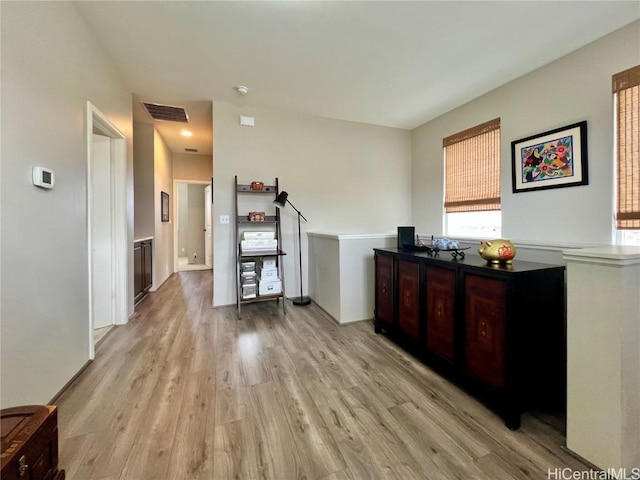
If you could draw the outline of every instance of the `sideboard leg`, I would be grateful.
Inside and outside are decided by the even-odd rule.
[[[504,422],[507,427],[511,430],[518,430],[521,425],[521,416],[519,412],[511,411],[507,410],[507,411],[504,415]]]

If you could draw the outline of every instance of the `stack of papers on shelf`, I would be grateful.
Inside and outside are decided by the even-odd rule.
[[[262,231],[250,232],[248,231],[243,233],[245,241],[246,240],[267,239],[274,239],[275,237],[275,232],[271,231]]]
[[[275,238],[275,232],[271,231],[261,231],[259,232],[243,232],[244,240],[241,240],[241,250],[243,254],[264,251],[270,251],[277,250],[278,244]]]
[[[277,250],[278,244],[277,239],[253,239],[249,240],[241,240],[241,251],[244,253],[251,252],[266,251],[270,251]]]

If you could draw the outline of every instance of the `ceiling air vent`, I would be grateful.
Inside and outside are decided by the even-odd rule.
[[[197,153],[198,151],[198,149],[192,148],[185,148],[185,151],[188,152]]]
[[[186,110],[182,107],[170,106],[144,102],[141,102],[144,106],[152,118],[156,120],[169,121],[185,123],[189,122]]]

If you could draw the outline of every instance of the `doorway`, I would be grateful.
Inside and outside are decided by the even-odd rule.
[[[91,103],[87,101],[86,114],[87,176],[87,219],[89,316],[89,358],[95,359],[96,329],[104,330],[118,324],[127,323],[128,293],[128,259],[126,213],[126,141],[124,135]]]
[[[212,262],[211,199],[211,185],[207,182],[180,180],[174,181],[176,222],[174,231],[175,259],[174,271],[208,270],[212,268]]]
[[[115,312],[113,301],[114,293],[113,270],[112,197],[111,150],[111,139],[106,136],[94,133],[92,137],[91,178],[90,188],[92,193],[91,229],[92,247],[91,253],[92,291],[92,298],[93,334],[94,344],[98,342],[115,322],[114,318]]]

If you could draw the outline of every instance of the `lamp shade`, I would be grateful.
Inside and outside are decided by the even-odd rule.
[[[276,198],[273,202],[276,207],[279,208],[284,208],[287,202],[288,197],[288,193],[285,191],[283,191],[278,194]]]

